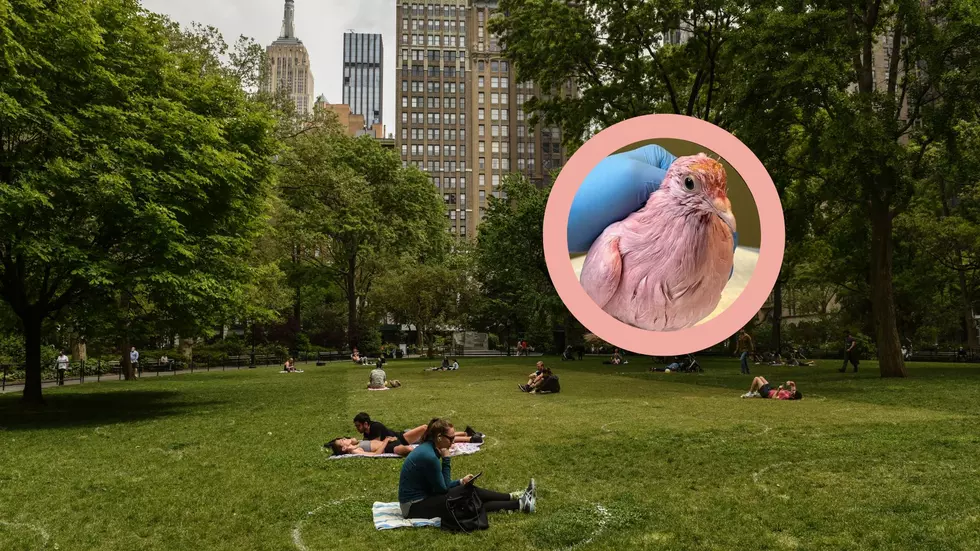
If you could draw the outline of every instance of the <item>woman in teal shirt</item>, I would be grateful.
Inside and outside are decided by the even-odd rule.
[[[401,470],[399,488],[399,500],[404,518],[440,518],[445,512],[447,499],[461,494],[465,485],[473,479],[473,475],[468,475],[459,480],[451,479],[451,459],[449,455],[454,439],[455,431],[448,421],[434,418],[428,425],[422,442],[406,457]],[[486,511],[515,510],[530,513],[535,511],[535,486],[533,478],[524,493],[505,494],[474,487],[484,504]]]

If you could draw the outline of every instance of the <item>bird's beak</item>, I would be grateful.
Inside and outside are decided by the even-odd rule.
[[[716,197],[713,202],[712,205],[719,216],[730,228],[733,233],[736,231],[736,221],[731,209],[731,204],[727,197]]]

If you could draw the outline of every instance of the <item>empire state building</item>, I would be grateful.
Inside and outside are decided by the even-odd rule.
[[[294,0],[286,0],[282,28],[279,38],[266,48],[269,67],[269,76],[263,86],[264,91],[275,94],[284,89],[294,102],[298,114],[307,115],[312,112],[314,104],[314,81],[308,52],[304,44],[295,34],[295,9]]]

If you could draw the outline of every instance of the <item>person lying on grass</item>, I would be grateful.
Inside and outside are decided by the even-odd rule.
[[[450,365],[449,361],[447,357],[443,362],[441,366],[435,367],[431,367],[426,370],[431,371],[453,371],[459,369],[459,364],[455,357]]]
[[[354,417],[354,426],[358,433],[362,434],[365,440],[379,440],[391,437],[395,438],[404,445],[415,444],[420,442],[424,434],[426,425],[422,425],[406,431],[393,431],[380,422],[372,421],[368,413],[361,412]],[[485,435],[467,426],[464,432],[455,433],[457,443],[482,443]]]
[[[369,455],[396,454],[402,457],[407,457],[412,450],[412,446],[403,444],[395,437],[388,437],[383,440],[359,440],[355,438],[345,437],[332,440],[323,446],[332,450],[334,455],[345,455],[349,454],[360,455]]]
[[[466,484],[472,483],[475,475],[469,474],[458,480],[451,479],[451,464],[450,451],[455,438],[451,423],[442,419],[433,419],[426,427],[423,442],[408,455],[401,469],[398,492],[402,515],[406,518],[436,518],[445,514],[447,498],[461,496]],[[507,494],[488,490],[473,486],[482,501],[487,512],[510,511],[534,512],[536,488],[533,477],[525,491]]]
[[[799,400],[804,397],[796,388],[795,382],[791,381],[787,381],[785,385],[780,385],[777,389],[773,389],[770,384],[765,378],[760,376],[754,378],[751,385],[748,393],[742,395],[742,398],[764,398],[784,400]]]

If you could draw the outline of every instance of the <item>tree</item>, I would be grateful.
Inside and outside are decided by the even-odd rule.
[[[490,197],[488,213],[481,224],[476,247],[476,271],[482,296],[475,307],[474,322],[476,326],[503,335],[506,343],[513,330],[527,330],[534,324],[544,324],[549,332],[555,320],[561,319],[567,312],[551,281],[545,260],[541,238],[543,227],[544,213],[550,188],[538,188],[521,175],[513,174],[505,177],[502,187],[503,198]]]
[[[429,178],[413,167],[404,169],[395,155],[369,136],[355,138],[344,135],[340,126],[328,125],[321,128],[313,128],[289,140],[289,150],[281,162],[284,167],[279,190],[290,209],[286,231],[295,244],[297,259],[321,271],[342,289],[347,303],[349,344],[352,348],[358,346],[358,318],[362,313],[374,282],[391,266],[403,259],[418,261],[440,259],[446,248],[445,214],[443,206]]]
[[[807,5],[784,5],[782,11],[762,15],[757,24],[767,33],[767,45],[761,43],[753,52],[783,79],[779,87],[789,87],[810,115],[802,121],[809,138],[804,162],[822,181],[822,199],[828,208],[858,213],[870,227],[868,250],[871,259],[868,279],[874,325],[882,377],[906,377],[897,328],[897,315],[893,289],[894,219],[908,209],[916,181],[924,178],[924,157],[930,144],[948,139],[950,130],[970,106],[977,106],[980,69],[980,16],[971,2],[948,0],[926,3],[911,0],[863,2],[854,0],[820,9]],[[823,77],[815,80],[784,52],[808,50],[807,65],[822,67]],[[875,69],[879,55],[885,57],[887,70],[881,75]]]
[[[562,127],[565,144],[576,148],[591,132],[637,116],[654,113],[674,113],[697,117],[726,128],[730,121],[725,110],[732,100],[735,70],[732,47],[746,30],[742,29],[747,4],[729,0],[589,0],[575,3],[562,0],[502,0],[498,10],[507,14],[491,18],[488,30],[499,35],[504,55],[513,62],[519,81],[533,81],[545,92],[528,100],[524,108],[533,113],[529,125],[535,126],[539,118]],[[684,43],[666,43],[664,34],[684,32]],[[578,95],[561,91],[568,81],[575,82]]]
[[[231,298],[250,273],[242,259],[246,256],[270,185],[273,117],[261,103],[249,101],[236,78],[206,51],[181,48],[168,21],[141,11],[136,1],[112,0],[97,3],[69,0],[50,5],[16,0],[0,5],[0,35],[5,36],[0,68],[0,164],[0,294],[20,319],[27,349],[24,401],[42,403],[40,380],[40,340],[42,323],[92,295],[113,295],[123,302],[147,297],[175,318],[201,324]]]
[[[434,331],[437,326],[448,321],[454,314],[459,294],[458,280],[446,265],[411,264],[391,272],[383,279],[375,293],[379,306],[392,315],[398,323],[414,324],[418,332],[420,346],[426,344],[429,358],[433,355]]]

